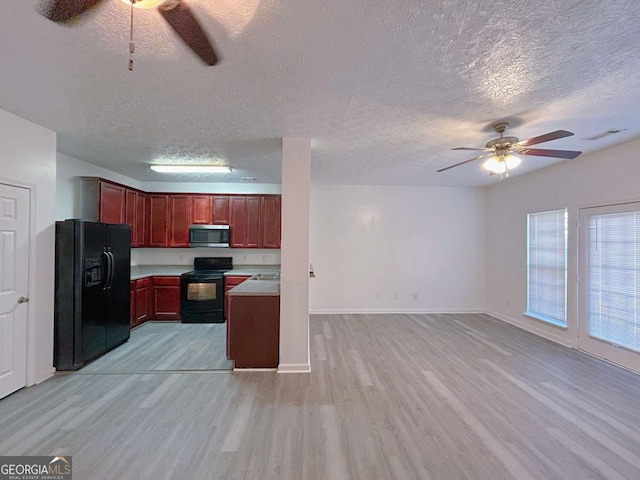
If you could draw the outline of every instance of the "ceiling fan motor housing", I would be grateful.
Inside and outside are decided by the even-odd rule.
[[[487,142],[486,148],[496,148],[496,149],[508,147],[513,144],[519,142],[519,139],[516,137],[500,137]]]

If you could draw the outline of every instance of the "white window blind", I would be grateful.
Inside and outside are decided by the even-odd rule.
[[[528,214],[528,247],[527,270],[527,314],[547,322],[566,327],[566,290],[567,256],[567,209]]]
[[[640,351],[640,211],[625,212],[589,216],[587,280],[588,309],[587,318],[589,335],[636,351]]]

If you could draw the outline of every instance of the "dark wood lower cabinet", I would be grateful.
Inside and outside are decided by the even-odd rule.
[[[131,327],[135,327],[149,320],[180,320],[180,277],[172,276],[155,276],[131,281]]]
[[[180,277],[153,277],[153,318],[156,320],[180,320]]]
[[[255,296],[231,295],[229,303],[230,307],[227,323],[228,336],[227,340],[228,354],[229,358],[235,361],[235,368],[277,368],[279,363],[279,338],[280,296]]]
[[[150,288],[151,280],[147,277],[142,279],[136,280],[135,297],[135,317],[134,326],[139,325],[149,319],[150,305]]]
[[[251,277],[249,276],[224,276],[225,298],[225,304],[224,308],[225,314],[225,319],[228,315],[229,309],[229,300],[228,291]]]
[[[136,326],[136,281],[134,280],[130,282],[130,327]]]

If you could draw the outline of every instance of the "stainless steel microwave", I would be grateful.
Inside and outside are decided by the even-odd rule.
[[[189,247],[229,247],[230,235],[229,225],[206,225],[198,224],[198,225],[189,225]]]

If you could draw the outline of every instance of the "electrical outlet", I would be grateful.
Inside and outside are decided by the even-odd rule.
[[[380,293],[376,293],[375,296],[375,297],[378,301],[380,298]]]
[[[394,299],[397,300],[399,300],[399,294],[397,293],[394,294]]]
[[[418,295],[417,292],[414,292],[413,295],[413,299],[416,300],[418,299]]]

